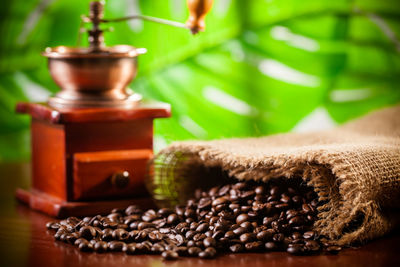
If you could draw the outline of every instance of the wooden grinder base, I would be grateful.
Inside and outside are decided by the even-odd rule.
[[[101,108],[69,109],[56,109],[45,104],[33,103],[18,103],[17,112],[29,114],[32,118],[31,131],[32,155],[32,188],[28,190],[18,189],[16,193],[17,199],[34,209],[59,218],[70,216],[86,216],[109,213],[112,208],[122,208],[131,204],[152,205],[144,185],[147,163],[152,156],[153,150],[153,118],[170,117],[170,108],[168,104],[160,103],[141,103],[137,107],[129,109]]]
[[[83,202],[73,202],[61,201],[61,200],[48,195],[44,193],[21,189],[17,189],[16,194],[18,201],[29,206],[31,209],[36,210],[57,218],[63,218],[71,216],[76,216],[81,217],[85,216],[104,215],[108,214],[113,208],[125,208],[130,205],[137,205],[148,208],[154,208],[155,204],[150,197],[137,198],[105,201]]]

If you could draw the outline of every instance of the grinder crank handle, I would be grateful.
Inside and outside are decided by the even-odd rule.
[[[191,30],[192,34],[196,34],[200,31],[204,31],[205,27],[205,18],[206,14],[210,11],[213,4],[213,0],[187,0],[187,4],[189,9],[190,16],[186,23],[186,26]]]

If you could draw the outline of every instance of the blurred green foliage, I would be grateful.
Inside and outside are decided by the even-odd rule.
[[[238,136],[256,136],[289,131],[308,115],[322,109],[330,120],[340,123],[376,108],[396,103],[400,101],[400,4],[398,0],[216,0],[213,9],[207,20],[207,31],[193,37],[186,30],[140,21],[113,24],[114,31],[106,34],[106,44],[128,44],[149,49],[147,54],[140,57],[139,75],[130,87],[146,97],[171,103],[173,108],[173,118],[156,121],[155,141],[158,148],[175,140],[220,138]],[[14,113],[15,104],[19,101],[45,101],[48,95],[58,90],[48,73],[45,59],[39,55],[47,46],[76,45],[80,15],[88,13],[88,0],[13,0],[2,3],[0,20],[0,161],[29,159],[29,117]],[[188,16],[185,0],[107,0],[105,17],[117,17],[139,13],[184,22]]]

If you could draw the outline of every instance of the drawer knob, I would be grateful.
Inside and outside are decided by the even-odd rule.
[[[111,178],[111,182],[113,186],[118,188],[121,189],[127,187],[129,183],[130,179],[130,175],[128,171],[122,171],[124,172],[119,172],[112,175]]]

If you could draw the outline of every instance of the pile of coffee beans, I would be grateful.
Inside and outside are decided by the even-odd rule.
[[[47,228],[57,231],[54,235],[55,239],[77,246],[81,251],[92,251],[100,253],[108,251],[115,252],[124,252],[129,255],[138,254],[161,254],[165,260],[173,260],[181,256],[207,258],[213,258],[222,253],[284,251],[296,255],[315,254],[323,252],[332,253],[338,253],[342,247],[333,245],[324,237],[313,231],[312,227],[317,215],[318,199],[313,189],[304,184],[302,179],[277,179],[267,183],[247,182],[240,182],[213,187],[206,191],[196,190],[194,198],[187,201],[186,205],[178,206],[173,209],[164,208],[157,210],[151,209],[144,211],[137,206],[129,206],[125,210],[115,209],[107,216],[86,217],[82,219],[71,217],[61,221],[47,223]]]

